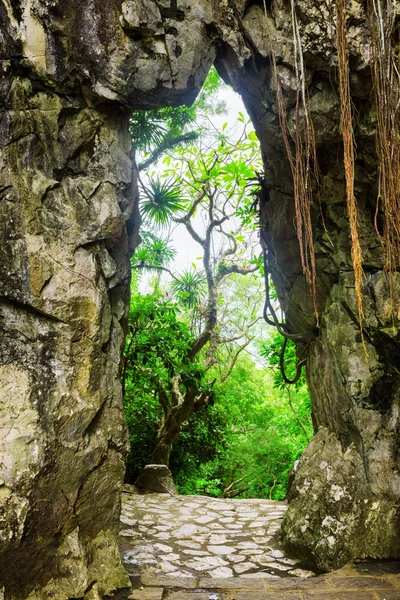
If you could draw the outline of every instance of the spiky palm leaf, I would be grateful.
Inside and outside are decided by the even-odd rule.
[[[198,306],[201,300],[206,295],[206,281],[204,273],[195,271],[191,269],[186,271],[175,280],[172,283],[172,291],[185,307],[192,308]]]
[[[174,180],[170,179],[163,181],[159,178],[155,179],[149,178],[149,185],[146,189],[146,198],[142,201],[141,206],[142,215],[153,221],[158,225],[165,226],[172,217],[184,209],[183,203],[184,199]]]
[[[176,250],[170,246],[169,240],[165,239],[145,230],[141,232],[142,242],[135,252],[131,260],[132,265],[146,268],[146,265],[153,265],[157,267],[165,267],[172,262],[176,255]]]
[[[165,120],[158,110],[151,110],[147,111],[141,110],[133,112],[130,122],[130,129],[134,146],[135,148],[146,152],[150,151],[153,147],[161,144],[168,130]]]

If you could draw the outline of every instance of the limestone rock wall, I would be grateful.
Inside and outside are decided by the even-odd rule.
[[[321,172],[320,204],[316,198],[312,210],[318,273],[319,330],[316,326],[313,304],[301,268],[294,222],[293,186],[277,112],[270,53],[274,50],[287,110],[289,130],[294,131],[296,90],[290,0],[198,0],[0,0],[0,227],[3,241],[0,247],[0,584],[7,598],[94,598],[128,582],[120,564],[115,540],[127,442],[119,380],[120,361],[128,303],[129,274],[128,258],[138,241],[137,185],[128,129],[130,110],[193,100],[215,58],[220,73],[242,94],[262,144],[267,188],[262,207],[270,253],[271,270],[292,331],[302,334],[309,358],[308,370],[317,434],[298,466],[290,494],[291,504],[282,530],[288,548],[325,571],[339,565],[352,556],[399,556],[399,368],[399,315],[391,315],[389,296],[382,269],[381,249],[374,230],[376,183],[375,129],[371,100],[369,37],[364,2],[350,2],[351,86],[356,109],[356,191],[365,264],[366,339],[369,359],[363,354],[358,327],[344,189],[335,50],[334,1],[295,1],[302,39],[308,90]],[[400,293],[397,279],[392,292],[396,307]]]
[[[302,271],[296,234],[292,176],[283,141],[276,101],[276,93],[270,55],[275,53],[278,77],[283,93],[289,131],[293,135],[296,125],[296,84],[291,2],[284,0],[271,0],[265,13],[262,3],[249,3],[243,17],[238,19],[242,35],[252,55],[243,63],[227,39],[220,49],[216,63],[221,73],[243,97],[262,145],[267,187],[262,209],[269,249],[270,267],[291,331],[304,336],[298,350],[308,356],[307,374],[313,403],[313,413],[316,435],[297,466],[289,496],[289,509],[281,530],[288,550],[322,570],[337,568],[353,557],[392,557],[400,555],[400,467],[399,434],[400,377],[397,358],[400,348],[400,291],[398,274],[393,278],[392,298],[383,269],[382,249],[375,228],[377,185],[376,131],[370,66],[371,38],[365,2],[348,2],[348,32],[351,70],[350,79],[355,118],[354,133],[357,152],[355,166],[355,194],[357,199],[360,238],[364,260],[363,298],[365,315],[364,332],[368,357],[362,347],[354,285],[349,224],[346,210],[335,29],[335,2],[295,1],[305,67],[305,81],[315,133],[320,173],[319,195],[315,191],[311,214],[313,226],[317,267],[317,294],[320,322],[317,328],[312,299]]]
[[[214,43],[206,31],[214,8],[209,2],[185,3],[178,9],[167,2],[105,0],[0,0],[0,331],[0,589],[4,588],[6,598],[96,598],[130,583],[121,565],[116,540],[125,457],[128,449],[127,432],[122,410],[120,367],[129,298],[129,258],[138,242],[139,219],[136,174],[129,131],[131,109],[193,100],[215,57]]]

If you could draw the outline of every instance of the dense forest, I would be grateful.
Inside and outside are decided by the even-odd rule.
[[[123,371],[124,404],[130,435],[131,451],[128,462],[127,481],[133,483],[145,465],[151,463],[169,465],[180,493],[230,497],[285,498],[290,470],[312,437],[310,401],[304,374],[292,386],[288,382],[294,375],[297,360],[293,342],[288,343],[282,360],[282,336],[263,320],[265,297],[264,262],[259,236],[258,195],[262,170],[259,143],[247,117],[242,111],[232,119],[223,100],[223,84],[216,72],[212,70],[196,103],[190,108],[171,108],[133,113],[130,131],[135,143],[141,188],[142,242],[132,258],[131,305]],[[187,266],[183,268],[176,256],[182,252],[182,240],[191,239],[198,251],[187,250]],[[277,298],[272,286],[267,288],[270,306],[279,311]],[[281,359],[288,373],[282,374]]]

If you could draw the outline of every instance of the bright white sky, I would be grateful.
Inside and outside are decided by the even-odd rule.
[[[173,245],[177,251],[177,255],[175,261],[175,267],[178,272],[189,268],[193,262],[197,262],[201,269],[201,261],[196,261],[196,258],[200,257],[202,253],[200,246],[194,241],[186,230],[184,226],[178,226],[170,237]],[[236,126],[237,120],[238,112],[242,112],[245,116],[247,114],[241,98],[231,87],[224,84],[217,97],[218,101],[224,101],[228,110],[228,114],[218,115],[214,115],[211,120],[217,129],[222,129],[222,125],[228,121],[229,127]],[[201,233],[201,222],[198,229]]]
[[[183,225],[175,225],[170,235],[171,246],[176,250],[176,257],[171,267],[172,271],[178,273],[190,269],[193,263],[200,269],[202,269],[202,249],[192,238]],[[240,96],[228,85],[223,84],[215,98],[215,103],[224,102],[228,111],[224,114],[210,116],[210,120],[216,129],[221,131],[224,123],[228,123],[227,131],[229,131],[231,137],[235,137],[235,128],[238,124],[237,118],[240,111],[247,117],[247,113]],[[154,277],[154,273],[143,273],[141,278],[140,287],[142,293],[145,293],[149,281]],[[193,224],[196,230],[201,234],[205,231],[200,213],[193,220]],[[157,274],[163,280],[168,279],[168,275]],[[162,229],[159,233],[163,236],[169,233]],[[160,171],[164,168],[160,162],[157,167]],[[239,124],[238,131],[241,133],[243,125]],[[253,128],[249,125],[248,132]]]

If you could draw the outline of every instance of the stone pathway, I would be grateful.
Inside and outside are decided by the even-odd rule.
[[[138,494],[132,486],[126,486],[123,496],[123,508],[121,518],[121,550],[125,566],[131,577],[133,592],[124,594],[132,600],[400,600],[400,564],[392,562],[384,563],[349,565],[333,574],[317,576],[298,561],[285,555],[280,546],[278,532],[286,507],[284,503],[265,500],[228,500],[197,496],[172,496],[161,494]]]

